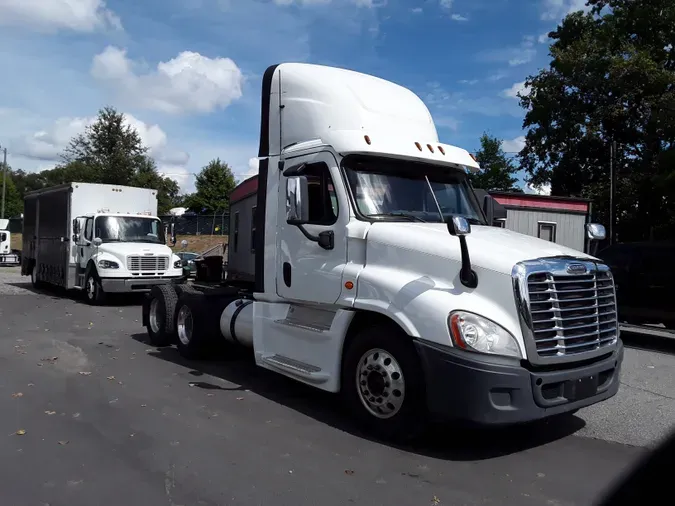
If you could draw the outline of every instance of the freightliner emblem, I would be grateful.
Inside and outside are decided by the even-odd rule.
[[[585,265],[577,263],[572,263],[574,264],[569,264],[566,269],[569,274],[577,275],[580,274],[584,274],[588,271]]]

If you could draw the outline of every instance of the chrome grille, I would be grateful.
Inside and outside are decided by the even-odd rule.
[[[169,261],[169,257],[165,256],[129,256],[127,259],[127,267],[129,271],[146,272],[151,272],[164,271],[168,269]]]
[[[597,350],[615,343],[618,337],[618,325],[614,283],[612,275],[606,268],[590,270],[587,274],[563,274],[559,272],[532,272],[527,277],[528,306],[532,332],[537,353],[541,357],[551,357],[580,354]]]

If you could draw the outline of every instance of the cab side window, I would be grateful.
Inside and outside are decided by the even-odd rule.
[[[324,225],[332,225],[337,221],[338,211],[338,201],[328,167],[325,163],[317,163],[306,166],[303,176],[307,176],[309,201],[308,203],[309,211],[309,224]]]
[[[87,218],[86,220],[84,232],[84,238],[89,241],[93,241],[93,218]]]

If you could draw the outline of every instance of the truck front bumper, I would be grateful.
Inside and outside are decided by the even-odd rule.
[[[543,371],[529,370],[518,360],[469,352],[443,347],[419,340],[415,342],[423,366],[427,388],[427,404],[432,415],[438,419],[467,421],[485,425],[504,425],[531,421],[576,410],[610,398],[618,392],[621,365],[623,358],[623,345],[620,339],[616,348],[601,360],[575,367],[569,364],[563,369]]]
[[[20,263],[18,255],[11,253],[7,253],[9,254],[0,254],[0,265],[19,265]]]
[[[141,293],[150,291],[154,285],[169,284],[179,282],[185,278],[182,276],[178,276],[176,277],[148,278],[101,278],[101,285],[104,292],[109,293],[137,292]]]

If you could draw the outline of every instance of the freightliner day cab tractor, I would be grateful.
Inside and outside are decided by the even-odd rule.
[[[493,226],[469,185],[466,173],[480,168],[467,150],[440,143],[429,110],[414,93],[388,81],[347,70],[307,64],[286,63],[268,68],[263,78],[259,164],[251,242],[244,239],[243,215],[232,205],[227,280],[216,287],[176,284],[153,288],[143,307],[143,322],[154,345],[176,344],[184,357],[204,356],[215,341],[252,348],[257,365],[329,392],[342,393],[352,413],[380,436],[393,438],[416,433],[429,418],[460,419],[486,424],[511,424],[567,413],[612,397],[618,391],[623,349],[618,330],[613,280],[610,270],[596,259],[578,251]],[[605,228],[593,224],[587,229],[591,239],[602,239]],[[236,255],[246,248],[251,260]],[[250,268],[248,281],[241,273]]]
[[[174,282],[182,278],[182,262],[166,244],[164,226],[157,216],[157,190],[116,185],[96,184],[74,182],[31,192],[25,195],[24,213],[22,275],[30,275],[35,286],[45,283],[68,289],[83,290],[89,304],[102,303],[107,292],[148,292],[152,286]]]

